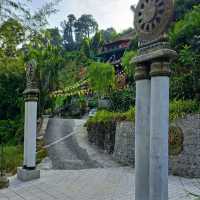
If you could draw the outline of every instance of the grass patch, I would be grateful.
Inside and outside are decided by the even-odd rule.
[[[22,166],[23,160],[23,146],[21,145],[17,146],[5,146],[4,149],[4,160],[3,167],[6,173],[11,174],[9,175],[13,175],[16,174],[17,170],[17,167]]]
[[[5,145],[4,148],[4,157],[3,168],[5,173],[9,175],[13,175],[16,174],[17,170],[17,166],[18,167],[23,165],[23,145],[13,146],[15,145]],[[44,143],[42,139],[41,141],[37,141],[37,152],[36,163],[38,164],[47,156],[47,152],[46,149],[43,148]],[[0,153],[0,157],[1,159],[1,155]]]
[[[47,158],[47,149],[42,148],[45,146],[43,138],[42,140],[38,140],[37,143],[37,151],[36,164],[39,164],[46,156]]]

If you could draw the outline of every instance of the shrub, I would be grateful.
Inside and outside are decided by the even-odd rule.
[[[13,120],[0,120],[0,135],[2,138],[4,143],[7,144],[22,144],[23,140],[23,133],[24,135],[23,127],[24,129],[23,123],[23,119],[19,117],[17,119]]]
[[[5,169],[6,173],[9,173],[13,175],[14,174],[17,172],[17,167],[22,166],[23,156],[23,146],[21,145],[19,146],[5,146],[4,149],[4,159],[5,161],[3,167]]]
[[[186,13],[186,14],[183,19],[179,20],[174,26],[170,32],[169,35],[170,41],[173,47],[175,47],[178,49],[183,46],[187,44],[187,45],[191,45],[192,39],[193,39],[195,35],[199,35],[200,27],[200,5],[196,6],[194,6],[191,12]]]
[[[113,112],[105,110],[101,110],[97,112],[95,116],[89,119],[86,125],[89,125],[93,123],[104,123],[110,121],[133,121],[134,119],[135,112],[135,108],[133,107],[132,107],[126,112]]]
[[[181,118],[188,114],[196,113],[200,112],[200,106],[199,102],[190,100],[185,101],[183,100],[175,100],[170,103],[170,116],[169,114],[170,121],[173,121],[179,118]]]
[[[91,143],[95,143],[97,145],[101,148],[104,149],[110,153],[112,153],[114,149],[115,141],[116,124],[120,121],[134,121],[135,117],[135,109],[136,108],[132,107],[126,112],[113,112],[105,110],[101,110],[97,112],[95,116],[89,119],[86,124],[88,132],[88,138]],[[179,100],[175,100],[170,103],[170,116],[169,114],[170,121],[172,121],[185,116],[188,114],[197,113],[200,111],[200,106],[198,102],[190,100],[189,101]],[[170,147],[170,151],[173,154],[179,153],[180,149],[173,149],[178,147],[175,143],[174,147]],[[170,129],[172,133],[171,133],[170,137],[177,137],[176,134],[177,132],[171,129]]]
[[[130,88],[128,88],[124,90],[117,90],[111,93],[110,98],[111,105],[111,109],[115,111],[126,112],[124,111],[130,110],[128,109],[132,106],[134,106],[135,102],[134,91],[136,91]]]
[[[47,149],[43,147],[45,146],[44,140],[37,140],[37,150],[36,163],[39,164],[46,156],[47,158]]]
[[[170,99],[193,99],[195,97],[194,84],[193,86],[194,79],[190,72],[180,75],[172,76],[170,80]]]
[[[91,108],[97,108],[98,104],[98,99],[95,97],[93,97],[89,99],[88,102],[88,107]]]
[[[137,51],[127,51],[122,58],[122,65],[123,63],[124,70],[129,77],[129,78],[132,77],[133,79],[135,71],[135,67],[133,63],[131,62],[133,58],[137,55]]]
[[[98,111],[96,115],[88,120],[86,124],[88,133],[88,138],[91,143],[95,143],[97,145],[101,148],[106,150],[108,153],[112,153],[114,150],[115,141],[115,137],[116,125],[117,121],[123,121],[125,120],[130,121],[134,120],[135,109],[132,107],[130,110],[124,113],[120,113],[120,112],[117,113],[104,110]]]
[[[131,107],[127,112],[113,112],[105,110],[101,110],[97,112],[95,116],[89,119],[86,124],[87,126],[94,123],[105,123],[109,121],[116,121],[114,122],[121,121],[134,121],[135,117],[135,107]],[[199,113],[200,111],[200,106],[199,102],[191,100],[173,100],[170,104],[169,115],[170,121],[177,120],[175,119],[183,117],[188,114]]]

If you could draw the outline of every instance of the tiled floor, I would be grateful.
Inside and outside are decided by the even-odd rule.
[[[41,178],[37,180],[25,183],[21,182],[14,177],[10,179],[11,183],[9,189],[0,190],[0,200],[51,200],[55,199],[60,200],[134,200],[134,169],[127,167],[120,167],[118,168],[97,169],[79,170],[67,170],[60,170],[56,171],[56,170],[41,171]],[[200,195],[200,179],[187,179],[171,176],[169,178],[169,200],[189,200],[197,198],[193,195]]]

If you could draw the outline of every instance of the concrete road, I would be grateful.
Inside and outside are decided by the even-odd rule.
[[[76,122],[76,121],[72,119],[67,119],[53,118],[49,120],[49,121],[46,133],[44,138],[47,146],[48,153],[48,157],[51,159],[52,163],[53,169],[84,169],[102,167],[97,162],[93,160],[89,157],[86,149],[80,147],[80,146],[77,142],[76,138],[79,132],[78,133],[77,127],[79,127]],[[81,126],[85,125],[81,122]]]

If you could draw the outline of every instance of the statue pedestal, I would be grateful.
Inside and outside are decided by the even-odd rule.
[[[0,189],[8,188],[9,186],[9,179],[5,176],[0,176]]]
[[[22,181],[28,181],[36,179],[39,179],[40,177],[40,170],[34,169],[25,169],[21,167],[20,166],[17,170],[17,178]]]

